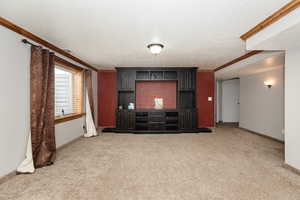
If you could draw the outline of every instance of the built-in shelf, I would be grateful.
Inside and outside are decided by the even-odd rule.
[[[182,68],[155,68],[130,67],[126,68],[117,68],[118,85],[118,109],[121,105],[123,109],[116,111],[117,124],[117,128],[122,131],[131,130],[145,131],[150,133],[152,131],[166,131],[191,130],[196,128],[196,112],[197,114],[196,105],[195,87],[196,81],[196,68],[180,67]],[[143,109],[127,110],[129,103],[134,103],[136,107],[136,83],[139,81],[176,81],[177,87],[176,104],[177,102],[176,109],[164,109],[160,110],[150,109]]]
[[[179,111],[175,110],[171,112],[168,110],[154,110],[150,109],[144,110],[140,110],[136,109],[135,112],[136,128],[139,130],[164,130],[169,129],[166,127],[173,127],[174,130],[179,128],[178,127],[178,112]]]
[[[177,80],[177,71],[137,71],[136,74],[136,80]]]
[[[129,103],[135,102],[135,92],[130,90],[120,90],[118,93],[118,102],[123,102],[118,104],[120,105],[117,106],[122,106],[124,110],[125,109],[129,109],[128,108]]]
[[[148,71],[137,71],[136,74],[136,79],[139,80],[149,80],[150,78],[150,72]]]
[[[163,71],[151,71],[150,74],[150,79],[153,80],[163,80],[164,75],[163,77]]]
[[[177,78],[177,71],[164,71],[164,79],[167,80],[176,80]]]

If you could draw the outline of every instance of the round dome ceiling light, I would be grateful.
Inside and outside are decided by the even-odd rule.
[[[149,48],[150,52],[155,55],[157,55],[161,52],[164,47],[164,45],[156,43],[154,44],[150,44],[146,47]]]

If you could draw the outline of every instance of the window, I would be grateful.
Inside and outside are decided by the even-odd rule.
[[[83,72],[81,68],[74,65],[58,57],[55,57],[55,112],[56,122],[62,122],[77,118],[82,116],[82,112],[83,110],[82,106],[83,100]]]
[[[73,78],[74,74],[72,72],[56,66],[55,71],[55,116],[61,116],[74,113],[73,106],[73,90],[72,86]]]

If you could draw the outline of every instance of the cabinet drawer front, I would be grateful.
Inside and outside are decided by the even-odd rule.
[[[165,121],[164,116],[150,116],[149,119],[150,122],[161,122]]]
[[[163,112],[149,112],[149,116],[152,117],[164,117],[165,113]]]
[[[152,130],[164,130],[165,128],[163,123],[149,123],[149,129]]]

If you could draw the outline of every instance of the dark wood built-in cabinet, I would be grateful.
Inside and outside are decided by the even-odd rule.
[[[118,90],[121,91],[134,91],[135,89],[135,71],[129,70],[118,70]]]
[[[146,130],[150,131],[161,130],[165,131],[166,130],[178,130],[179,120],[179,112],[176,110],[138,110],[134,113],[136,113],[135,119],[136,123],[136,130]]]
[[[122,132],[170,132],[191,131],[197,128],[196,92],[196,68],[117,68],[118,86],[118,108],[116,112],[117,125],[116,129]],[[177,105],[176,109],[139,109],[129,110],[128,107],[129,103],[134,103],[136,106],[136,83],[139,81],[176,81],[177,85]],[[121,105],[122,109],[118,109]]]
[[[196,74],[194,70],[179,70],[178,73],[178,87],[179,91],[190,91],[195,89]]]
[[[182,109],[179,113],[179,128],[183,130],[187,130],[196,128],[197,127],[196,115],[196,109]]]
[[[117,127],[123,128],[121,129],[131,130],[135,129],[135,112],[132,110],[123,110],[121,111],[117,111]]]

